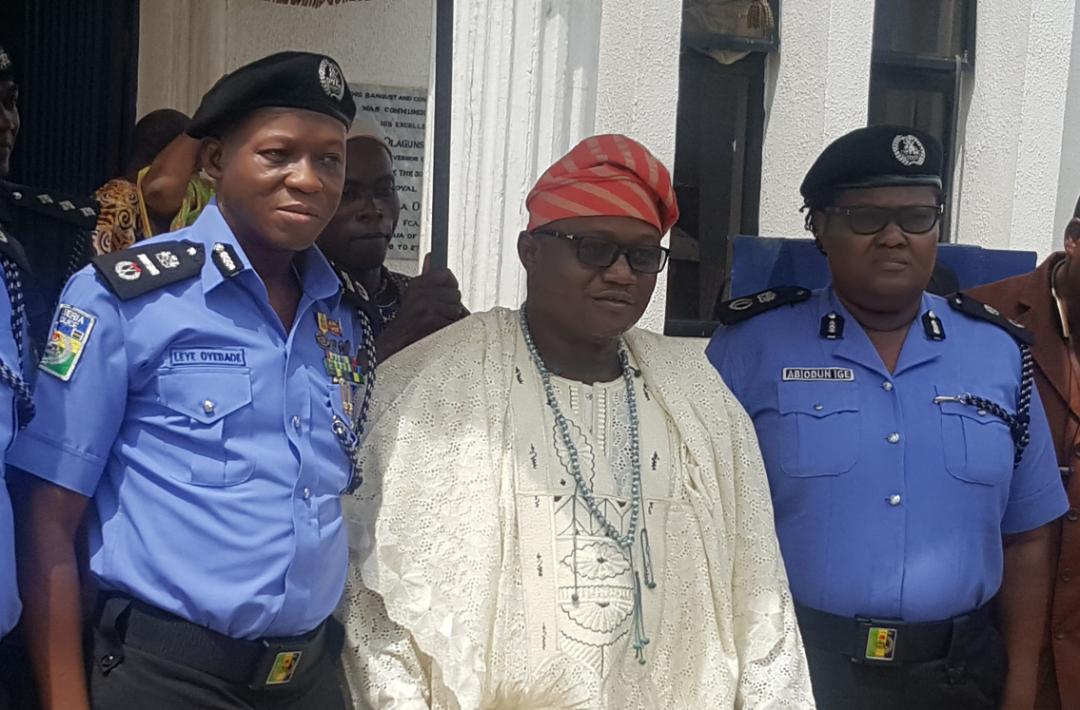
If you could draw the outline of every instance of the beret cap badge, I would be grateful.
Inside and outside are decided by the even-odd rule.
[[[12,62],[9,56],[2,46],[0,49],[0,71],[6,71],[12,67]]]
[[[323,90],[329,97],[339,101],[343,98],[345,90],[345,82],[341,71],[335,62],[327,58],[323,58],[320,63],[318,69],[318,77]]]
[[[922,165],[926,158],[926,150],[919,138],[910,134],[901,134],[895,136],[892,142],[892,150],[897,161],[906,166],[917,165]]]

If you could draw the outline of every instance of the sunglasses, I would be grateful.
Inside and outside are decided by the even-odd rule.
[[[826,207],[822,210],[828,214],[844,216],[849,229],[857,235],[872,235],[883,231],[890,223],[894,223],[904,232],[910,234],[924,234],[930,232],[938,222],[943,212],[943,205],[911,205],[892,208],[874,206]]]
[[[545,236],[568,240],[575,245],[577,258],[583,265],[603,269],[611,267],[621,256],[625,255],[629,266],[635,272],[646,274],[656,274],[663,270],[668,260],[669,252],[668,248],[657,246],[636,246],[622,247],[605,238],[589,235],[564,233],[555,231],[537,231],[530,233],[536,236]]]

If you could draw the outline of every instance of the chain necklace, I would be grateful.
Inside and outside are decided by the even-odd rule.
[[[644,648],[649,642],[644,627],[641,596],[641,574],[637,571],[633,551],[642,504],[640,457],[639,422],[636,398],[628,354],[622,342],[618,346],[618,356],[628,404],[631,465],[630,522],[625,535],[606,517],[596,500],[595,494],[582,475],[578,450],[571,437],[567,419],[559,407],[551,380],[551,373],[543,361],[533,340],[528,325],[526,311],[523,306],[519,314],[523,337],[532,360],[540,375],[547,403],[552,412],[560,438],[568,454],[570,473],[575,482],[577,492],[591,516],[600,523],[607,537],[629,556],[634,578],[633,632],[634,636],[633,646],[639,663],[645,663]],[[643,525],[641,531],[641,543],[645,585],[652,590],[656,585],[653,573],[647,527]],[[579,600],[577,592],[577,569],[574,565],[575,589],[571,599],[575,606]],[[574,543],[575,560],[577,545],[575,538]]]

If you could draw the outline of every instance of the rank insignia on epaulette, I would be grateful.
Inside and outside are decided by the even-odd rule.
[[[128,300],[165,286],[190,278],[200,273],[205,260],[203,246],[188,242],[161,242],[153,244],[140,245],[127,249],[94,257],[91,262],[113,292],[122,300]]]
[[[1018,323],[1004,316],[996,309],[960,292],[948,296],[948,302],[952,308],[975,318],[995,324],[1002,328],[1019,341],[1028,345],[1034,342],[1034,335]]]
[[[230,278],[243,271],[241,262],[236,252],[231,245],[219,242],[214,244],[212,248],[212,257],[215,264],[224,277]]]
[[[810,290],[800,287],[778,287],[773,289],[768,289],[748,296],[732,299],[718,304],[716,311],[716,320],[725,325],[732,325],[783,305],[790,305],[807,300],[811,294]]]

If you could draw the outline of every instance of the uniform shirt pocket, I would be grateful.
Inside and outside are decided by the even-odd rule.
[[[990,486],[1009,484],[1013,470],[1014,444],[1010,429],[1004,421],[989,412],[958,402],[939,402],[942,438],[942,448],[946,469],[954,477],[965,482]],[[938,388],[937,395],[952,396],[959,394],[956,388]]]
[[[249,432],[252,425],[252,385],[250,372],[246,370],[198,370],[186,368],[179,372],[159,373],[157,380],[158,399],[169,411],[165,425],[176,440],[176,445],[186,448],[187,470],[169,470],[169,475],[184,482],[202,486],[221,487],[239,484],[249,479],[254,471],[254,461],[234,447]]]
[[[787,475],[794,477],[836,476],[851,470],[857,461],[860,437],[859,406],[858,390],[855,381],[786,381],[777,384],[782,446],[781,466]]]

